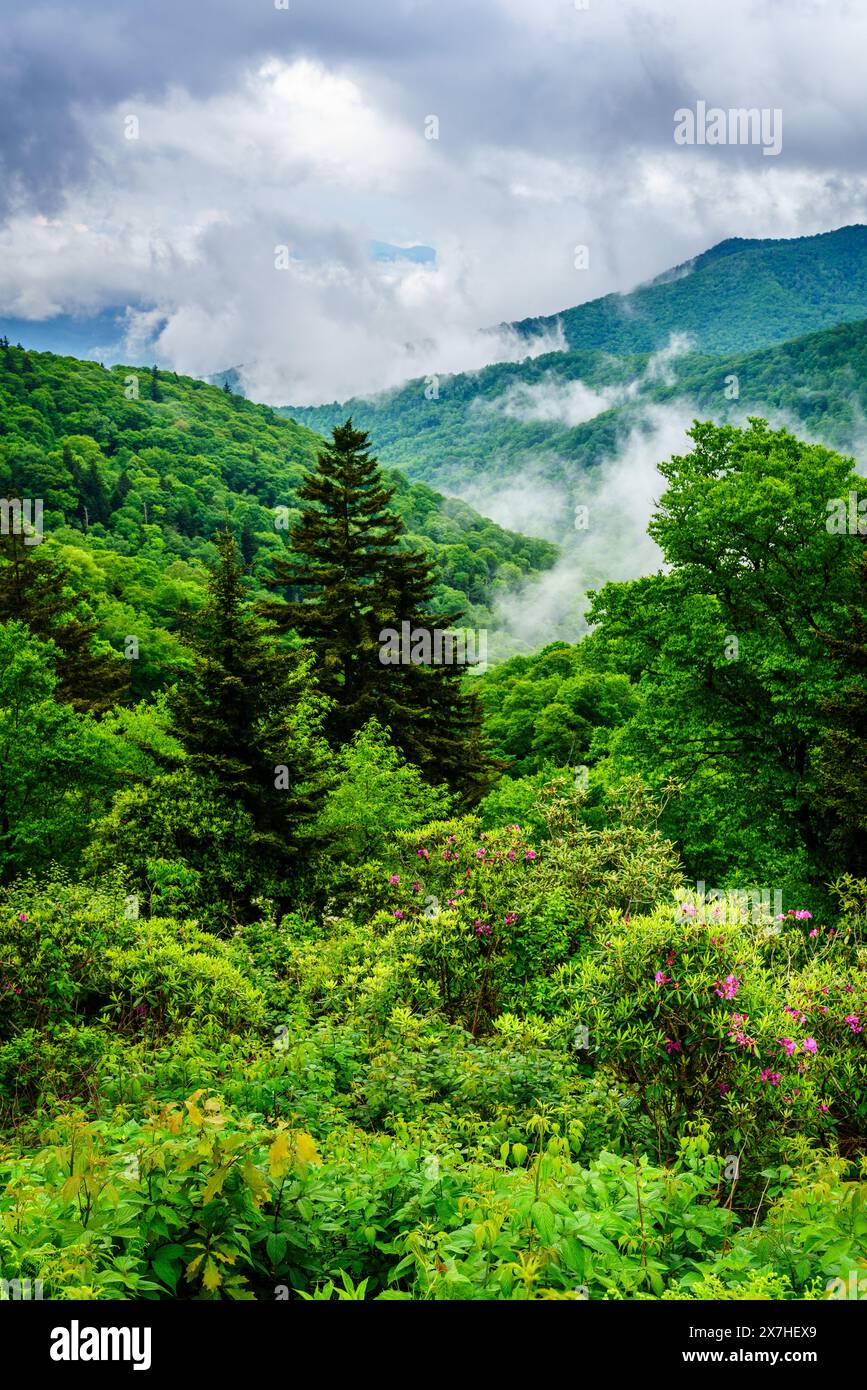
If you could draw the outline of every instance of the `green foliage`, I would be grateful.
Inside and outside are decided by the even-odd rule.
[[[356,863],[383,855],[388,844],[399,832],[417,829],[429,821],[445,818],[452,799],[445,788],[429,785],[414,765],[405,761],[376,720],[370,720],[341,751],[337,759],[337,783],[329,793],[317,823],[317,832],[327,841],[334,844],[341,858]]]
[[[57,696],[78,711],[103,711],[119,701],[128,683],[128,666],[110,649],[98,651],[93,639],[98,627],[85,592],[73,583],[71,574],[54,546],[29,545],[24,537],[13,534],[0,540],[0,621],[16,620],[25,623],[31,632],[41,640],[53,643],[56,654]]]
[[[113,1036],[155,1040],[193,1024],[203,1041],[254,1026],[262,1020],[262,995],[239,969],[241,961],[233,949],[192,925],[156,918],[138,919],[136,898],[119,892],[98,894],[57,881],[37,885],[22,883],[6,892],[0,917],[0,1104],[6,1113],[17,1115],[37,1098],[87,1095],[94,1067]]]
[[[638,702],[628,674],[593,669],[593,643],[585,642],[572,646],[559,642],[530,657],[516,656],[484,675],[479,684],[486,717],[485,728],[498,757],[510,760],[510,776],[532,775],[548,766],[588,766],[594,758],[594,747],[604,730],[619,726],[635,711]]]
[[[571,1160],[568,1141],[544,1113],[532,1118],[528,1144],[505,1143],[495,1164],[463,1163],[455,1150],[431,1156],[390,1142],[362,1141],[350,1134],[324,1154],[305,1131],[289,1127],[270,1131],[255,1120],[239,1117],[201,1088],[182,1103],[163,1106],[148,1120],[94,1124],[75,1114],[51,1127],[27,1169],[6,1159],[0,1211],[0,1249],[9,1277],[41,1276],[52,1298],[300,1298],[469,1299],[820,1297],[822,1281],[854,1267],[865,1251],[864,1186],[844,1179],[843,1164],[809,1172],[771,1209],[764,1229],[750,1230],[720,1204],[721,1162],[692,1147],[673,1171],[605,1152],[585,1168]]]
[[[294,970],[300,991],[314,1002],[328,1000],[331,1007],[350,1008],[381,1028],[395,1007],[408,1007],[421,1015],[440,1014],[478,1036],[488,1032],[501,1011],[548,1015],[555,1010],[553,980],[560,965],[572,958],[593,921],[617,904],[626,909],[679,883],[679,866],[670,846],[646,822],[646,807],[625,800],[617,826],[594,831],[581,824],[574,797],[549,792],[548,815],[550,842],[537,852],[515,824],[496,831],[481,831],[475,818],[436,823],[398,836],[391,865],[372,864],[362,876],[365,900],[378,899],[381,908],[364,929],[355,918],[336,919],[300,945]]]
[[[770,861],[779,877],[769,880],[790,891],[849,867],[830,859],[819,822],[815,760],[823,725],[822,703],[835,691],[841,672],[820,635],[848,631],[856,584],[851,561],[857,537],[829,533],[827,499],[845,495],[859,484],[850,460],[753,420],[747,430],[698,422],[693,428],[694,452],[659,465],[669,485],[649,528],[671,568],[667,573],[630,583],[606,585],[595,598],[590,617],[598,624],[595,640],[614,667],[629,673],[637,685],[640,710],[607,741],[613,769],[640,771],[658,791],[668,778],[689,785],[689,797],[672,802],[665,825],[683,844],[688,869],[705,882],[738,872],[751,878]],[[752,828],[756,795],[771,810],[758,841]]]
[[[850,611],[850,629],[837,636],[828,635],[824,638],[832,652],[842,659],[848,681],[825,699],[822,710],[825,729],[817,760],[821,814],[832,846],[853,874],[867,875],[867,542],[862,542],[862,554],[856,570],[859,587]]]
[[[661,465],[668,485],[651,526],[667,560],[664,574],[600,591],[588,639],[512,660],[478,680],[489,734],[508,772],[471,815],[485,763],[450,699],[427,695],[402,671],[385,710],[354,671],[388,617],[467,611],[472,622],[525,572],[552,562],[553,548],[510,535],[406,478],[382,478],[361,434],[346,427],[313,474],[316,437],[236,395],[153,370],[145,377],[5,348],[0,365],[0,491],[45,497],[48,538],[30,554],[11,537],[0,572],[0,1277],[42,1279],[48,1298],[331,1300],[819,1299],[867,1262],[867,883],[863,878],[863,567],[857,538],[826,530],[827,500],[861,486],[849,459],[764,426],[695,425],[693,453]],[[617,301],[575,310],[566,327],[586,347],[656,345],[672,303],[701,320],[706,342],[725,343],[732,309],[704,299],[732,269],[745,270],[734,298],[752,304],[756,342],[795,320],[811,324],[861,296],[858,231],[825,247],[835,271],[802,307],[801,247],[776,262],[785,283],[771,324],[767,247],[726,242],[677,281],[638,293],[631,322]],[[582,350],[446,381],[440,402],[412,401],[432,434],[413,440],[415,468],[460,425],[463,467],[472,471],[509,420],[506,456],[533,440],[540,469],[601,457],[617,433],[613,409],[572,432],[469,403],[557,375],[617,391],[647,362]],[[257,614],[275,578],[289,588],[281,638]],[[704,365],[694,354],[676,364],[675,385],[649,371],[637,394],[662,396]],[[133,635],[132,700],[119,704],[112,680]],[[330,700],[345,700],[345,728],[322,740]],[[784,893],[786,911],[752,907],[762,889]],[[687,894],[686,873],[732,888]],[[291,559],[276,507],[298,547]]]
[[[106,803],[111,791],[112,776],[122,762],[122,752],[89,716],[81,717],[55,698],[58,681],[56,670],[61,655],[53,643],[40,641],[19,621],[0,624],[0,882],[9,882],[18,873],[46,868],[52,861],[74,863],[87,839],[89,814]]]

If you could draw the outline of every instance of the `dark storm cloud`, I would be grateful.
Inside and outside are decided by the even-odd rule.
[[[429,371],[468,369],[524,349],[522,341],[480,339],[478,328],[559,309],[637,283],[730,236],[794,236],[867,219],[867,116],[858,59],[867,46],[867,5],[811,0],[590,0],[586,10],[569,0],[294,0],[284,10],[269,0],[83,0],[73,6],[4,0],[0,42],[0,311],[31,322],[129,307],[130,352],[150,351],[178,369],[204,374],[238,363],[248,364],[247,388],[264,399],[307,401],[371,390]],[[682,147],[674,143],[674,113],[699,101],[718,107],[779,108],[783,114],[783,153],[768,159],[753,145]],[[434,259],[371,259],[370,243],[434,247]],[[276,279],[275,247],[291,246],[291,262]],[[126,112],[141,120],[140,138],[124,138]],[[436,115],[438,140],[425,139],[424,120]],[[593,250],[586,270],[574,258],[579,244]]]
[[[356,5],[347,0],[290,0],[286,11],[265,0],[154,0],[147,4],[100,0],[77,6],[33,5],[33,0],[6,0],[0,46],[0,166],[5,206],[21,200],[50,213],[69,184],[89,178],[93,168],[88,112],[131,98],[155,99],[174,85],[200,97],[232,85],[241,69],[271,55],[287,60],[305,55],[361,73],[379,88],[379,105],[410,121],[434,111],[453,147],[491,144],[561,157],[571,151],[600,161],[635,149],[670,146],[673,110],[700,97],[721,105],[782,106],[786,123],[786,157],[827,165],[829,140],[839,168],[863,167],[865,117],[855,44],[847,43],[847,27],[858,19],[858,7],[792,0],[712,5],[592,0],[586,12],[566,0],[520,4],[505,0],[442,0],[438,3],[391,0]],[[734,149],[727,157],[746,158],[749,152]]]

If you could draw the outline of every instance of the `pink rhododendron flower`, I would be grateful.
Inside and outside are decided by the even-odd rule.
[[[666,1049],[669,1055],[682,1052],[682,1048],[680,1042],[671,1039],[666,1036],[665,1041]]]
[[[713,993],[719,997],[729,1000],[734,998],[740,986],[741,983],[732,973],[726,977],[724,984],[717,980],[717,987]]]
[[[848,1025],[853,1034],[860,1034],[863,1030],[859,1017],[854,1014],[849,1014],[844,1020]]]
[[[654,980],[655,984],[657,987],[670,982],[670,977],[660,970],[655,973]]]
[[[400,909],[396,909],[394,913],[394,917],[398,920],[403,920],[404,914]]]
[[[796,1044],[794,1040],[785,1037],[784,1039],[780,1040],[780,1044],[784,1049],[787,1055],[790,1056],[794,1054],[796,1048]]]
[[[815,1054],[817,1050],[817,1045],[816,1040],[811,1037],[807,1037],[802,1044],[802,1051]]]
[[[394,874],[389,877],[389,882],[391,885],[395,885],[399,884],[400,880],[400,875]]]
[[[773,1086],[777,1086],[781,1079],[781,1074],[769,1068],[762,1071],[760,1078],[762,1082],[769,1082]]]
[[[531,861],[535,860],[537,856],[535,850],[529,849],[531,850],[527,850],[524,856],[525,860]]]

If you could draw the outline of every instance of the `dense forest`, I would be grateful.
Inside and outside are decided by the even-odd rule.
[[[290,528],[298,516],[297,491],[321,440],[308,430],[238,396],[171,373],[78,361],[0,344],[0,495],[42,497],[47,547],[86,594],[101,637],[121,652],[127,634],[139,637],[139,658],[128,667],[133,695],[149,694],[164,685],[167,669],[186,658],[177,637],[181,616],[202,605],[208,568],[216,559],[214,536],[225,525],[236,536],[254,588],[264,594],[274,561],[283,554]],[[404,521],[407,545],[419,547],[435,561],[438,604],[464,612],[468,622],[486,625],[495,596],[509,592],[525,575],[550,567],[558,553],[551,543],[506,532],[456,499],[447,499],[397,473],[390,473],[395,509]]]
[[[486,628],[521,576],[553,565],[556,547],[515,535],[381,464],[362,419],[335,419],[326,439],[230,392],[170,373],[84,363],[0,344],[0,647],[0,1261],[5,1279],[38,1280],[52,1299],[821,1299],[867,1257],[867,1072],[867,544],[858,501],[867,488],[850,457],[765,423],[695,422],[688,451],[659,461],[664,485],[649,528],[665,559],[657,574],[598,588],[587,637],[484,668],[385,655],[384,634]]]

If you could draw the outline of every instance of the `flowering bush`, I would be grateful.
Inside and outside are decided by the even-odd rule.
[[[675,909],[660,909],[648,917],[612,920],[596,934],[591,952],[561,973],[561,988],[576,1017],[587,1029],[589,1055],[635,1089],[638,1102],[653,1124],[660,1158],[674,1152],[679,1135],[698,1119],[707,1119],[718,1151],[751,1158],[753,1178],[761,1161],[795,1151],[805,1140],[828,1141],[837,1127],[850,1128],[864,1115],[865,1057],[859,1026],[864,1008],[867,973],[861,966],[841,973],[831,957],[821,957],[801,971],[783,973],[768,962],[763,926],[745,923],[720,927],[695,922]],[[779,928],[799,933],[793,952],[800,952],[801,921]],[[777,968],[786,943],[774,936]]]

